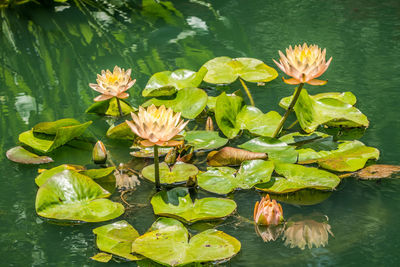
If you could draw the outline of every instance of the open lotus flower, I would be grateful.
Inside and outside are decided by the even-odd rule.
[[[122,99],[129,97],[129,95],[126,91],[133,86],[137,79],[133,80],[130,78],[131,73],[131,69],[125,70],[115,66],[113,72],[109,70],[104,71],[104,70],[101,71],[101,75],[97,74],[97,84],[90,83],[89,86],[93,89],[102,94],[94,98],[94,102],[107,100],[113,97],[117,98]]]
[[[307,83],[313,85],[323,85],[327,83],[327,81],[319,80],[315,79],[322,75],[327,69],[331,63],[332,57],[326,62],[325,58],[326,54],[326,49],[321,50],[317,45],[312,45],[308,46],[305,42],[302,47],[301,45],[296,45],[294,49],[290,46],[286,51],[286,57],[280,50],[279,52],[280,58],[279,63],[273,60],[275,63],[283,72],[292,77],[293,78],[287,79],[283,79],[285,83],[294,85],[302,83]]]
[[[181,113],[174,114],[173,110],[169,107],[168,109],[163,105],[158,108],[154,105],[150,105],[147,110],[140,106],[138,114],[131,113],[133,121],[125,121],[135,134],[144,139],[140,142],[142,146],[152,146],[156,145],[161,146],[175,146],[180,145],[184,142],[180,141],[172,140],[176,135],[184,129],[188,122],[180,119]]]
[[[283,211],[281,205],[276,202],[275,200],[271,200],[268,194],[263,198],[262,198],[260,202],[257,201],[255,205],[254,212],[254,220],[256,224],[265,225],[279,225],[283,220]]]
[[[328,242],[329,234],[333,236],[333,234],[331,231],[331,227],[326,220],[322,222],[310,219],[306,220],[296,221],[288,220],[287,227],[284,233],[283,239],[285,239],[285,245],[292,247],[290,248],[298,247],[303,250],[304,250],[307,245],[310,249],[314,246],[317,248],[321,246],[324,247]]]

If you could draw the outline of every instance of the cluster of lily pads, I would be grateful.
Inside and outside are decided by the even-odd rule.
[[[127,221],[119,221],[95,228],[96,244],[102,252],[91,258],[105,263],[114,257],[133,261],[148,258],[159,263],[173,266],[196,262],[211,262],[228,260],[240,251],[240,242],[232,236],[215,229],[206,230],[190,238],[185,225],[204,220],[222,219],[233,214],[236,209],[235,201],[224,196],[237,190],[254,188],[258,191],[268,193],[276,199],[294,192],[306,189],[333,191],[339,184],[342,177],[357,176],[363,171],[371,174],[365,167],[368,161],[379,159],[379,149],[367,146],[359,141],[328,134],[337,130],[343,132],[362,132],[369,124],[367,117],[355,107],[356,97],[350,92],[327,92],[309,95],[303,84],[324,85],[324,81],[315,80],[329,67],[330,60],[325,63],[325,53],[312,46],[301,46],[286,51],[288,58],[299,49],[298,62],[293,63],[299,71],[287,70],[286,58],[281,54],[280,68],[293,78],[284,81],[298,86],[294,94],[280,100],[280,106],[287,111],[283,117],[276,110],[264,113],[256,107],[246,82],[255,83],[262,86],[278,77],[277,71],[258,59],[218,57],[207,62],[197,71],[183,69],[159,72],[150,77],[141,95],[152,98],[142,104],[138,116],[134,115],[138,109],[129,104],[127,91],[136,82],[130,78],[131,72],[116,67],[113,72],[105,71],[98,75],[97,84],[89,85],[101,94],[85,112],[117,118],[105,134],[107,138],[129,140],[133,142],[131,155],[135,158],[154,158],[154,163],[137,170],[127,169],[109,160],[104,145],[96,145],[92,154],[98,167],[89,169],[85,166],[64,164],[50,169],[41,169],[35,181],[38,186],[35,207],[38,215],[51,220],[74,223],[107,221],[121,216],[126,210],[122,204],[108,199],[117,186],[120,190],[130,190],[139,185],[128,180],[136,176],[161,185],[162,190],[153,195],[150,201],[155,215],[160,216],[142,236]],[[18,163],[42,164],[54,161],[47,154],[81,136],[92,122],[81,123],[68,118],[38,124],[30,130],[19,134],[20,145],[7,151],[7,158]],[[325,245],[331,232],[329,224],[313,221],[287,223],[284,237],[289,246]],[[275,240],[284,230],[276,230],[278,234],[269,235],[275,226],[283,222],[282,208],[268,197],[256,204],[255,224],[264,223],[268,229],[255,229],[265,241]],[[208,96],[210,84],[235,86],[240,83],[252,104],[247,106],[239,89],[231,94],[224,91],[216,96]],[[302,239],[301,244],[292,241],[299,235],[308,237],[311,225],[320,229],[319,241]],[[296,116],[300,131],[282,128],[292,109]],[[204,190],[221,196],[194,199],[191,190]],[[155,133],[165,131],[166,126],[179,129],[180,133],[163,138]],[[165,122],[163,116],[172,110],[176,114],[172,126]],[[153,117],[148,117],[145,107],[159,113]],[[189,126],[179,120],[179,115],[191,121]],[[400,169],[392,166],[387,176]],[[186,128],[182,132],[178,125]],[[131,120],[126,116],[133,113]],[[128,170],[133,175],[125,175]]]

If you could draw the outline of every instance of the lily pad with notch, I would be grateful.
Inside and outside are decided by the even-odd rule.
[[[158,193],[152,197],[151,202],[155,214],[160,216],[171,217],[178,219],[186,223],[193,223],[202,220],[210,220],[222,218],[230,215],[237,208],[235,201],[229,199],[210,197],[199,199],[192,201],[191,197],[187,188],[178,187],[168,191],[163,191]]]
[[[196,166],[188,163],[178,162],[170,168],[167,163],[163,162],[159,164],[160,182],[163,184],[181,184],[186,182],[189,178],[197,175],[199,171]],[[142,173],[143,177],[150,181],[155,182],[155,175],[154,164],[146,166],[147,167],[143,168]]]
[[[233,237],[221,231],[210,229],[202,232],[194,236],[189,239],[189,233],[182,223],[172,218],[159,218],[145,234],[134,240],[132,247],[132,252],[140,254],[156,262],[167,265],[174,266],[189,264],[189,263],[212,262],[227,260],[234,256],[240,251],[241,245],[239,241]]]

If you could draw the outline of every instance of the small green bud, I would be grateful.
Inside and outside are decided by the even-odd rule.
[[[106,162],[107,158],[107,151],[104,145],[101,141],[97,141],[93,149],[92,157],[95,164],[103,164]]]

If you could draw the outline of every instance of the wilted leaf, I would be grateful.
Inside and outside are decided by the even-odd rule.
[[[191,223],[202,220],[209,220],[226,217],[232,213],[236,209],[236,205],[235,201],[228,199],[211,197],[199,199],[197,199],[193,203],[187,188],[178,187],[168,191],[163,191],[158,193],[152,197],[151,202],[155,214],[161,216],[172,217],[185,221],[183,222]]]
[[[191,164],[184,163],[182,162],[178,162],[170,169],[168,165],[164,162],[159,164],[160,182],[163,184],[168,184],[183,183],[187,181],[191,177],[197,175],[198,171],[197,167]],[[155,175],[154,164],[146,166],[142,171],[142,174],[144,178],[153,182],[155,181]]]
[[[8,150],[6,153],[7,158],[10,160],[14,162],[25,164],[41,164],[53,162],[53,159],[49,157],[45,156],[40,156],[30,152],[24,148],[20,146],[18,146]]]
[[[343,175],[346,177],[349,176],[355,177],[359,179],[365,180],[369,180],[387,178],[391,178],[396,175],[400,173],[400,166],[396,165],[392,165],[376,164],[377,165],[372,165],[353,173]],[[342,176],[339,177],[343,178]]]
[[[189,119],[194,119],[203,111],[206,106],[208,97],[205,91],[201,89],[188,87],[178,91],[176,97],[173,99],[158,99],[154,98],[149,100],[145,102],[142,106],[145,107],[149,106],[153,104],[157,106],[165,105],[168,108],[172,108],[174,112],[181,112],[182,117]]]
[[[213,151],[208,154],[207,159],[207,165],[216,167],[221,166],[231,166],[240,165],[243,161],[257,159],[267,159],[268,155],[264,153],[251,152],[246,150],[230,147],[225,147],[218,151]]]
[[[251,58],[237,58],[233,59],[228,57],[217,57],[211,60],[202,65],[208,69],[208,71],[204,78],[204,81],[215,84],[229,84],[235,81],[239,77],[246,81],[251,82],[268,82],[276,78],[278,75],[277,71],[263,62],[257,59]]]
[[[185,139],[188,145],[189,145],[193,146],[195,150],[209,150],[218,148],[225,145],[228,141],[228,139],[219,136],[219,133],[215,131],[188,131],[190,132],[186,132]]]
[[[193,71],[184,69],[179,69],[172,72],[170,71],[166,71],[160,72],[153,74],[149,80],[145,88],[142,92],[143,97],[158,96],[166,96],[173,95],[177,91],[189,87],[197,87],[202,81],[204,76],[207,72],[206,68],[202,67],[197,73]]]
[[[194,236],[189,240],[189,234],[187,229],[179,221],[169,218],[159,218],[152,226],[147,233],[139,237],[133,242],[132,251],[151,259],[159,263],[174,266],[188,264],[194,262],[212,262],[226,260],[232,257],[239,252],[241,245],[239,241],[233,237],[228,235],[224,232],[213,229],[209,229]]]

